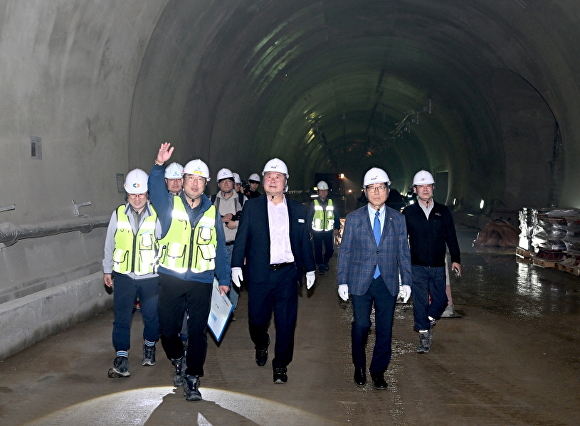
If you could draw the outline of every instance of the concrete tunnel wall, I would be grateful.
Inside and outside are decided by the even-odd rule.
[[[325,2],[304,0],[260,2],[241,0],[183,2],[175,0],[85,2],[78,0],[29,1],[0,0],[0,63],[5,74],[0,97],[2,189],[0,207],[15,205],[15,210],[0,211],[1,221],[19,225],[74,219],[73,203],[92,202],[79,213],[94,217],[109,215],[123,199],[116,177],[137,166],[149,171],[159,143],[168,140],[176,146],[175,159],[182,162],[199,157],[208,163],[213,174],[226,165],[246,177],[276,155],[289,163],[291,189],[309,189],[317,172],[344,172],[353,188],[358,189],[365,170],[375,165],[387,169],[395,188],[405,189],[419,168],[449,173],[447,203],[457,200],[457,210],[477,214],[480,198],[493,208],[517,209],[526,206],[580,207],[575,169],[580,148],[579,137],[580,86],[574,74],[580,67],[578,19],[580,6],[573,2],[516,1],[502,2],[448,0],[436,3],[425,0],[380,2],[364,1]],[[46,322],[59,310],[61,318],[78,318],[94,309],[45,293],[85,277],[93,277],[93,285],[102,290],[98,274],[105,229],[96,229],[86,234],[77,232],[20,241],[3,249],[0,261],[2,307],[22,296],[38,295],[46,306]],[[420,111],[420,122],[394,140],[391,132],[410,110]],[[6,336],[0,344],[4,356],[24,347],[35,339]],[[42,138],[42,159],[31,157],[31,138]],[[107,306],[107,296],[98,291],[93,306]],[[71,323],[60,319],[50,332]],[[26,327],[38,340],[47,335]],[[11,317],[0,316],[3,328]],[[207,191],[215,192],[215,176]],[[431,99],[432,113],[423,110]]]

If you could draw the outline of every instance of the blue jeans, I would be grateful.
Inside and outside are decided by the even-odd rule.
[[[143,338],[149,341],[154,342],[159,339],[159,323],[157,311],[158,295],[158,287],[159,281],[158,277],[136,280],[124,274],[113,273],[114,287],[113,297],[114,305],[114,317],[112,337],[114,347],[116,351],[128,351],[130,347],[130,332],[135,299],[138,295],[141,305],[141,312],[144,325]]]
[[[368,334],[371,324],[370,316],[374,303],[375,311],[375,327],[376,339],[369,371],[372,376],[384,373],[388,367],[392,353],[391,349],[392,329],[396,297],[391,295],[381,276],[372,280],[370,287],[364,295],[351,295],[354,318],[351,331],[352,345],[352,357],[354,366],[358,368],[366,368],[366,346]]]
[[[412,292],[414,312],[414,330],[429,330],[431,326],[428,315],[435,319],[439,319],[447,304],[445,267],[428,267],[416,265],[412,265]]]

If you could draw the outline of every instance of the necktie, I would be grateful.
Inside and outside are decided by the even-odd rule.
[[[381,235],[381,229],[379,217],[379,212],[377,211],[375,215],[373,228],[373,232],[377,246],[378,246],[380,241]],[[374,278],[376,279],[380,274],[379,268],[377,264],[373,277]]]
[[[381,230],[379,216],[379,212],[377,211],[375,215],[373,227],[373,232],[377,246],[379,244],[381,236]]]

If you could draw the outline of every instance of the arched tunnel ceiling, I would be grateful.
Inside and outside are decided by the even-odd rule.
[[[498,106],[499,88],[512,83],[498,84],[508,70],[512,80],[522,80],[534,99],[530,107],[553,119],[565,122],[556,109],[563,95],[553,82],[575,65],[566,54],[570,33],[558,34],[552,23],[569,19],[556,5],[537,1],[507,0],[498,2],[450,0],[435,2],[430,0],[243,1],[169,2],[150,40],[135,93],[131,137],[133,141],[144,135],[188,146],[181,152],[182,158],[203,157],[214,171],[223,166],[238,170],[243,176],[260,169],[267,160],[277,155],[288,163],[294,187],[307,187],[313,183],[315,172],[344,172],[357,182],[371,165],[385,168],[400,189],[410,184],[411,176],[422,167],[436,172],[450,171],[450,192],[465,199],[465,205],[472,205],[481,198],[506,204],[506,167],[505,124]],[[551,136],[540,142],[545,145],[537,152],[551,152],[553,141]],[[548,170],[539,180],[557,185]],[[522,186],[527,183],[529,170],[521,171]],[[552,38],[554,46],[544,46],[546,38]],[[556,64],[560,65],[557,72],[547,72]]]

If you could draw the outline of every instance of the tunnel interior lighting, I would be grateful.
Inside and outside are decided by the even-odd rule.
[[[482,199],[480,202],[480,209],[483,209],[485,204],[484,200]]]

